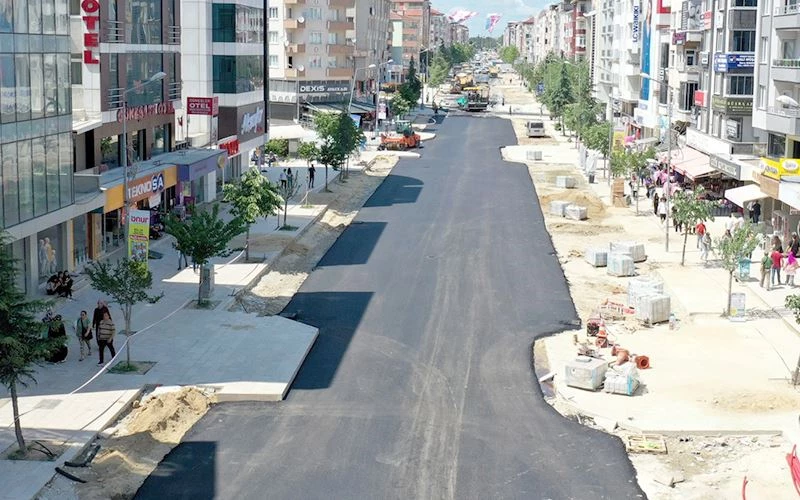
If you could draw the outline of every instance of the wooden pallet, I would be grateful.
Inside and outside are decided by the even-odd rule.
[[[659,435],[647,434],[642,435],[628,435],[625,441],[627,451],[631,453],[667,454],[667,450],[666,443],[663,437]]]

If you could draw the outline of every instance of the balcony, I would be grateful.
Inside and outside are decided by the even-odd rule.
[[[334,44],[328,44],[327,47],[327,53],[330,55],[353,55],[354,51],[354,45]]]
[[[168,33],[167,44],[174,45],[181,45],[181,26],[168,26]]]
[[[289,43],[286,47],[286,53],[291,54],[301,54],[306,52],[306,45],[301,43]]]
[[[327,21],[327,29],[330,31],[341,31],[354,30],[354,22],[346,21]]]
[[[108,20],[110,21],[106,21],[107,25],[107,34],[109,43],[124,43],[125,39],[125,28],[123,23],[118,21],[112,21]]]
[[[769,127],[769,131],[773,132],[777,132],[782,134],[796,136],[800,135],[800,109],[794,109],[770,107],[767,111]]]
[[[327,68],[326,76],[331,77],[343,77],[350,78],[353,76],[353,72],[352,68]]]
[[[305,72],[299,70],[295,68],[288,68],[283,71],[285,72],[284,73],[286,78],[297,78],[303,76]]]
[[[778,30],[791,29],[796,30],[800,29],[800,4],[796,4],[792,5],[783,5],[775,7],[772,23],[774,29]]]
[[[350,8],[355,7],[356,0],[328,0],[328,7]]]
[[[301,23],[296,19],[285,19],[283,23],[283,25],[284,29],[291,30],[299,29],[303,27],[303,24]]]
[[[306,0],[284,0],[284,4],[287,5],[298,5],[305,4],[306,2]]]
[[[170,82],[168,85],[168,99],[171,101],[180,100],[182,96],[182,82]]]
[[[800,81],[800,59],[773,59],[772,66],[770,74],[771,78],[775,80],[795,83]]]

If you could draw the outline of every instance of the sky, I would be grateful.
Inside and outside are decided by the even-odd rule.
[[[501,36],[507,21],[520,21],[539,13],[545,6],[555,2],[555,0],[431,0],[432,7],[446,14],[455,8],[477,12],[479,14],[465,24],[470,28],[470,36]],[[485,21],[488,13],[497,13],[503,16],[491,35],[485,29]]]

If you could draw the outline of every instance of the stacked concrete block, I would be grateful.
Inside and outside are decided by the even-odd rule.
[[[575,188],[576,182],[574,177],[570,176],[556,176],[556,187],[562,188],[569,189]]]
[[[646,260],[646,256],[644,244],[631,241],[620,241],[610,243],[609,253],[617,253],[629,255],[631,256],[634,262],[642,262]]]
[[[621,277],[634,276],[635,274],[635,266],[632,256],[618,253],[609,253],[607,260],[607,274],[613,276]]]
[[[639,303],[635,310],[635,317],[640,320],[649,322],[652,324],[664,322],[668,321],[670,316],[671,304],[670,295],[661,294],[659,295],[651,295],[643,297],[638,301]]]
[[[638,309],[640,301],[643,297],[654,295],[663,295],[664,291],[664,286],[662,281],[651,277],[635,277],[629,281],[627,295],[627,306]]]
[[[564,215],[567,219],[576,220],[586,220],[588,216],[587,208],[582,206],[571,204],[566,207],[564,211]]]
[[[585,253],[585,260],[589,263],[594,267],[604,267],[607,265],[608,253],[606,249],[600,248],[588,248]]]
[[[568,201],[555,200],[550,202],[550,214],[559,216],[564,217],[565,213],[565,209],[572,203]]]

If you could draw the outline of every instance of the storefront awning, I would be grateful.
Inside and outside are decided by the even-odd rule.
[[[759,199],[768,198],[769,196],[762,192],[758,184],[751,184],[726,190],[724,194],[725,198],[732,202],[738,206],[743,208],[748,202]]]
[[[673,152],[673,170],[684,175],[693,181],[699,178],[717,172],[710,164],[710,160],[709,156],[692,148],[686,147],[682,149],[683,157],[677,156]]]
[[[333,112],[340,113],[346,106],[346,104],[336,103],[314,103],[311,109],[314,109],[325,112]],[[374,112],[376,108],[366,103],[355,102],[350,105],[350,114],[364,114]]]

